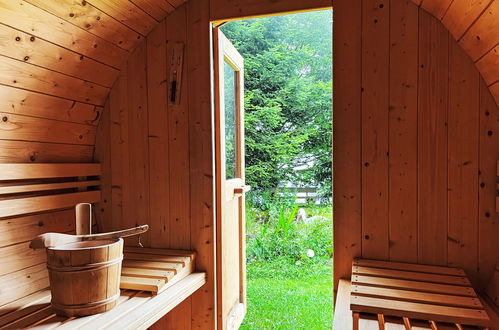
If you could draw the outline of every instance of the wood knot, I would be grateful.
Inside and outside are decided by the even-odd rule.
[[[35,37],[33,36],[31,36],[30,39],[31,42],[34,42],[35,41]]]

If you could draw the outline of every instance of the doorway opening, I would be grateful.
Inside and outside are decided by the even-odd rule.
[[[240,329],[297,329],[301,328],[330,329],[332,325],[333,291],[332,268],[332,57],[332,10],[318,11],[235,21],[224,24],[220,29],[244,59],[244,123],[245,183],[253,188],[246,195],[246,224],[247,314]],[[235,133],[230,131],[232,126],[225,124],[226,173],[234,171],[231,160],[235,157],[234,141],[229,140]],[[230,92],[235,82],[225,79],[225,108],[234,97]],[[233,121],[234,111],[225,111],[225,123]],[[229,65],[224,70],[231,70]]]

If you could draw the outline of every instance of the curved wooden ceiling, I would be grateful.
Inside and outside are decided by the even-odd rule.
[[[153,28],[171,12],[187,0],[0,0],[0,148],[0,158],[0,162],[17,161],[37,161],[58,159],[76,161],[87,160],[95,143],[96,128],[99,117],[112,85],[118,76],[122,65],[136,46],[141,43]],[[441,20],[473,60],[499,105],[499,0],[411,0]],[[210,0],[212,6],[223,4],[222,0]],[[38,156],[40,150],[45,150],[46,158]],[[237,0],[242,3],[248,0]]]
[[[499,105],[499,0],[411,0],[440,20],[474,62],[494,97],[497,105]]]
[[[186,0],[6,0],[0,2],[0,145],[0,162],[19,161],[51,161],[56,160],[87,161],[95,142],[96,128],[102,108],[122,65],[136,46],[141,43],[154,27]]]

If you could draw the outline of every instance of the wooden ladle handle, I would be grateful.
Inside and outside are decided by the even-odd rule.
[[[137,227],[123,230],[105,233],[98,234],[84,235],[79,235],[77,236],[79,239],[84,241],[89,240],[98,240],[113,239],[122,237],[126,237],[140,234],[144,233],[148,230],[149,226],[147,225],[142,225]]]

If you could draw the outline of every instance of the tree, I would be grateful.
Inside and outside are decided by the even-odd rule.
[[[257,190],[275,189],[279,184],[290,182],[304,186],[318,186],[326,197],[331,195],[332,110],[332,11],[323,11],[254,19],[228,23],[222,27],[223,32],[233,43],[245,59],[245,98],[246,174],[247,182]]]

